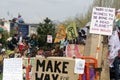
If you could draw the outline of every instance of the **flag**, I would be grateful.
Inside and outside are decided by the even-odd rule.
[[[69,24],[67,28],[66,27],[67,37],[68,40],[72,40],[77,37],[78,37],[78,33],[76,27],[76,23],[74,22],[70,24]]]
[[[60,42],[62,40],[66,38],[66,34],[64,25],[61,25],[58,29],[54,43]]]

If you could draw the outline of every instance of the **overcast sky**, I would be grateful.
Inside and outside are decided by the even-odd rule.
[[[20,13],[24,19],[26,21],[24,22],[33,23],[37,23],[39,22],[46,17],[48,17],[53,20],[63,21],[64,20],[70,17],[73,17],[77,15],[78,14],[84,13],[86,12],[88,8],[91,4],[93,0],[0,0],[0,18],[1,18],[5,17],[3,18],[9,19],[7,18],[17,17],[18,13]]]

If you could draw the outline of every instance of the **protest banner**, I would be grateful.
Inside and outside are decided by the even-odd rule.
[[[66,57],[80,57],[81,55],[79,45],[73,44],[68,44],[66,47]]]
[[[79,75],[74,73],[75,60],[72,58],[57,57],[49,57],[45,58],[41,57],[36,57],[35,63],[33,67],[33,71],[32,69],[33,75],[32,80],[77,80],[79,79]]]
[[[59,42],[64,39],[66,38],[66,31],[64,30],[66,30],[64,26],[65,25],[61,25],[58,29],[54,43]]]
[[[91,21],[90,29],[90,33],[97,34],[99,34],[98,38],[98,42],[96,50],[96,57],[98,60],[98,54],[100,50],[100,46],[102,37],[101,35],[112,35],[113,27],[113,23],[115,16],[115,9],[113,8],[100,7],[97,7],[93,8],[93,9]]]
[[[78,35],[76,27],[76,23],[74,22],[70,24],[69,24],[66,29],[67,35],[67,40],[72,40],[78,37]]]
[[[113,26],[113,22],[115,17],[115,9],[113,8],[97,7],[93,8],[93,9],[91,21],[90,32],[91,33],[105,35],[112,35]]]
[[[4,63],[3,72],[3,80],[23,80],[22,73],[22,59],[20,58],[12,58],[10,59],[4,59]]]

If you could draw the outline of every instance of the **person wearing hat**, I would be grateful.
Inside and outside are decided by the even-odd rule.
[[[7,58],[5,51],[7,51],[3,48],[2,48],[0,56],[0,75],[3,71],[3,62],[4,58]]]
[[[3,59],[4,59],[2,55],[0,55],[0,75],[3,71]]]
[[[115,80],[119,80],[120,76],[119,77],[120,73],[120,48],[118,51],[118,54],[115,58],[113,64],[115,71]]]

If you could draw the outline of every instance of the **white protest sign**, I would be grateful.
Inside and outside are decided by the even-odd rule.
[[[90,33],[98,34],[105,35],[112,35],[113,26],[113,22],[115,17],[115,9],[113,8],[97,7],[93,8],[93,9],[91,21],[90,29]]]
[[[74,73],[80,74],[84,74],[85,64],[85,60],[79,59],[75,59],[75,62]]]
[[[20,58],[13,58],[9,59],[4,59],[3,73],[3,80],[23,80],[22,73],[22,59]]]
[[[47,35],[47,43],[52,43],[52,35]]]

